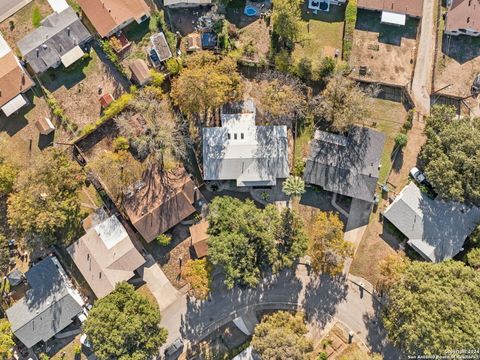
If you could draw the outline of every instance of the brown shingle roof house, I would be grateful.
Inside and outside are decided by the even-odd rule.
[[[192,214],[196,211],[194,205],[197,200],[201,199],[201,195],[187,173],[184,168],[178,168],[167,172],[163,172],[155,170],[151,171],[148,178],[134,184],[126,193],[123,207],[127,215],[135,228],[147,242],[151,242],[160,234],[165,232]]]
[[[104,211],[90,215],[84,223],[86,230],[86,234],[67,248],[67,251],[93,291],[98,298],[108,295],[113,290],[118,282],[127,281],[134,276],[134,271],[140,267],[145,263],[145,259],[135,247],[130,238],[126,230],[115,215],[108,217]]]
[[[124,28],[134,21],[140,23],[148,19],[150,15],[150,9],[144,0],[79,0],[77,1],[86,17],[101,37],[108,37],[112,35],[116,32]]]
[[[447,1],[448,11],[446,15],[445,29],[445,33],[451,35],[461,35],[480,36],[480,0],[451,0]]]
[[[27,103],[22,94],[29,90],[34,84],[30,77],[23,68],[18,60],[10,48],[1,35],[0,36],[0,106],[5,115],[9,116]]]
[[[421,17],[423,8],[423,0],[358,0],[357,4],[358,8],[377,11],[384,11],[394,13],[407,15],[413,17]]]
[[[137,84],[141,86],[145,85],[151,81],[151,76],[150,71],[147,65],[144,60],[140,59],[135,59],[129,66],[130,70],[132,74],[132,80]]]

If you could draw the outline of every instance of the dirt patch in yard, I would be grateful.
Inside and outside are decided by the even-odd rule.
[[[270,49],[270,33],[269,35],[270,28],[264,20],[258,18],[258,20],[249,24],[240,30],[239,31],[239,38],[236,45],[244,59],[248,61],[252,61],[257,63],[262,62],[267,62]]]
[[[80,60],[70,68],[66,69],[61,68],[48,71],[40,77],[43,84],[53,95],[65,112],[66,116],[80,129],[86,125],[97,121],[101,113],[101,107],[99,99],[103,94],[111,93],[116,99],[129,88],[129,82],[118,73],[110,62],[105,57],[102,51],[95,45],[90,52],[91,56],[89,59]],[[63,133],[58,140],[65,140],[72,137],[71,133]]]
[[[385,25],[380,23],[380,12],[376,12],[365,10],[359,10],[357,20],[356,28],[354,32],[352,53],[350,61],[351,67],[356,69],[351,75],[356,78],[372,81],[403,86],[410,82],[413,74],[417,32],[418,24],[418,20],[407,18],[407,22],[405,26],[398,27],[391,25]],[[360,66],[367,66],[367,73],[360,76],[359,71]]]
[[[16,43],[36,28],[32,21],[34,12],[39,12],[42,19],[52,13],[53,11],[47,0],[33,0],[32,2],[4,21],[0,25],[0,31],[4,38],[12,49],[16,49]]]
[[[190,239],[187,239],[170,251],[169,253],[167,262],[162,265],[162,269],[167,277],[174,287],[180,289],[188,284],[181,275],[182,269],[186,262],[192,258],[190,250]]]

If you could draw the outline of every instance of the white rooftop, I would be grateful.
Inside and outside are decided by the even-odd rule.
[[[1,34],[0,32],[0,57],[2,57],[6,55],[10,52],[12,51],[10,47]]]
[[[49,5],[50,5],[54,12],[60,13],[68,8],[69,6],[65,0],[48,0]]]
[[[395,25],[399,25],[404,26],[406,23],[406,14],[402,14],[386,11],[382,11],[381,19],[381,23],[383,23]]]
[[[23,94],[19,94],[14,98],[1,107],[1,109],[7,117],[11,115],[20,109],[28,103],[26,99]]]
[[[125,229],[116,216],[112,214],[112,216],[103,222],[95,226],[95,230],[104,243],[108,250],[110,249],[127,237],[129,237]]]

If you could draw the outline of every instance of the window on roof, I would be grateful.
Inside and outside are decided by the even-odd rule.
[[[87,260],[91,259],[90,258],[89,254],[87,254]]]
[[[229,133],[227,135],[229,141],[231,138],[231,134]]]
[[[244,133],[241,133],[241,139],[244,139]]]
[[[237,133],[234,133],[234,138],[236,141],[237,137]]]
[[[102,276],[101,277],[102,273],[100,271],[99,276],[100,280]]]

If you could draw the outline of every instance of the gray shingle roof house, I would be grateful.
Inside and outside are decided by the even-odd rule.
[[[317,130],[311,143],[311,148],[304,172],[304,179],[306,183],[313,184],[320,186],[325,190],[369,202],[373,201],[379,174],[379,164],[385,141],[385,135],[372,129],[360,126],[354,126],[349,132],[347,136],[329,133]]]
[[[287,178],[289,174],[288,157],[288,142],[286,126],[255,126],[255,119],[256,112],[253,102],[247,101],[245,106],[237,107],[238,111],[231,111],[222,112],[221,119],[221,127],[203,128],[203,156],[204,180],[210,181],[219,180],[236,180],[237,186],[275,186],[277,179]],[[229,111],[236,108],[230,107]]]
[[[460,252],[465,240],[472,232],[480,222],[480,209],[476,207],[469,207],[463,204],[431,199],[412,182],[406,186],[384,212],[384,217],[388,220],[409,239],[408,244],[427,260],[437,262],[449,259]]]
[[[86,28],[81,22],[73,9],[70,7],[60,13],[55,12],[44,19],[39,27],[19,41],[18,40],[17,46],[25,60],[35,73],[40,73],[44,72],[50,68],[57,68],[62,62],[66,68],[84,55],[82,48],[87,41],[91,39],[91,35]]]
[[[72,323],[72,319],[82,312],[83,301],[79,294],[72,287],[62,267],[56,258],[49,256],[34,266],[26,272],[25,276],[30,287],[25,296],[6,311],[7,316],[14,334],[26,347],[30,348],[41,341],[46,341]]]

